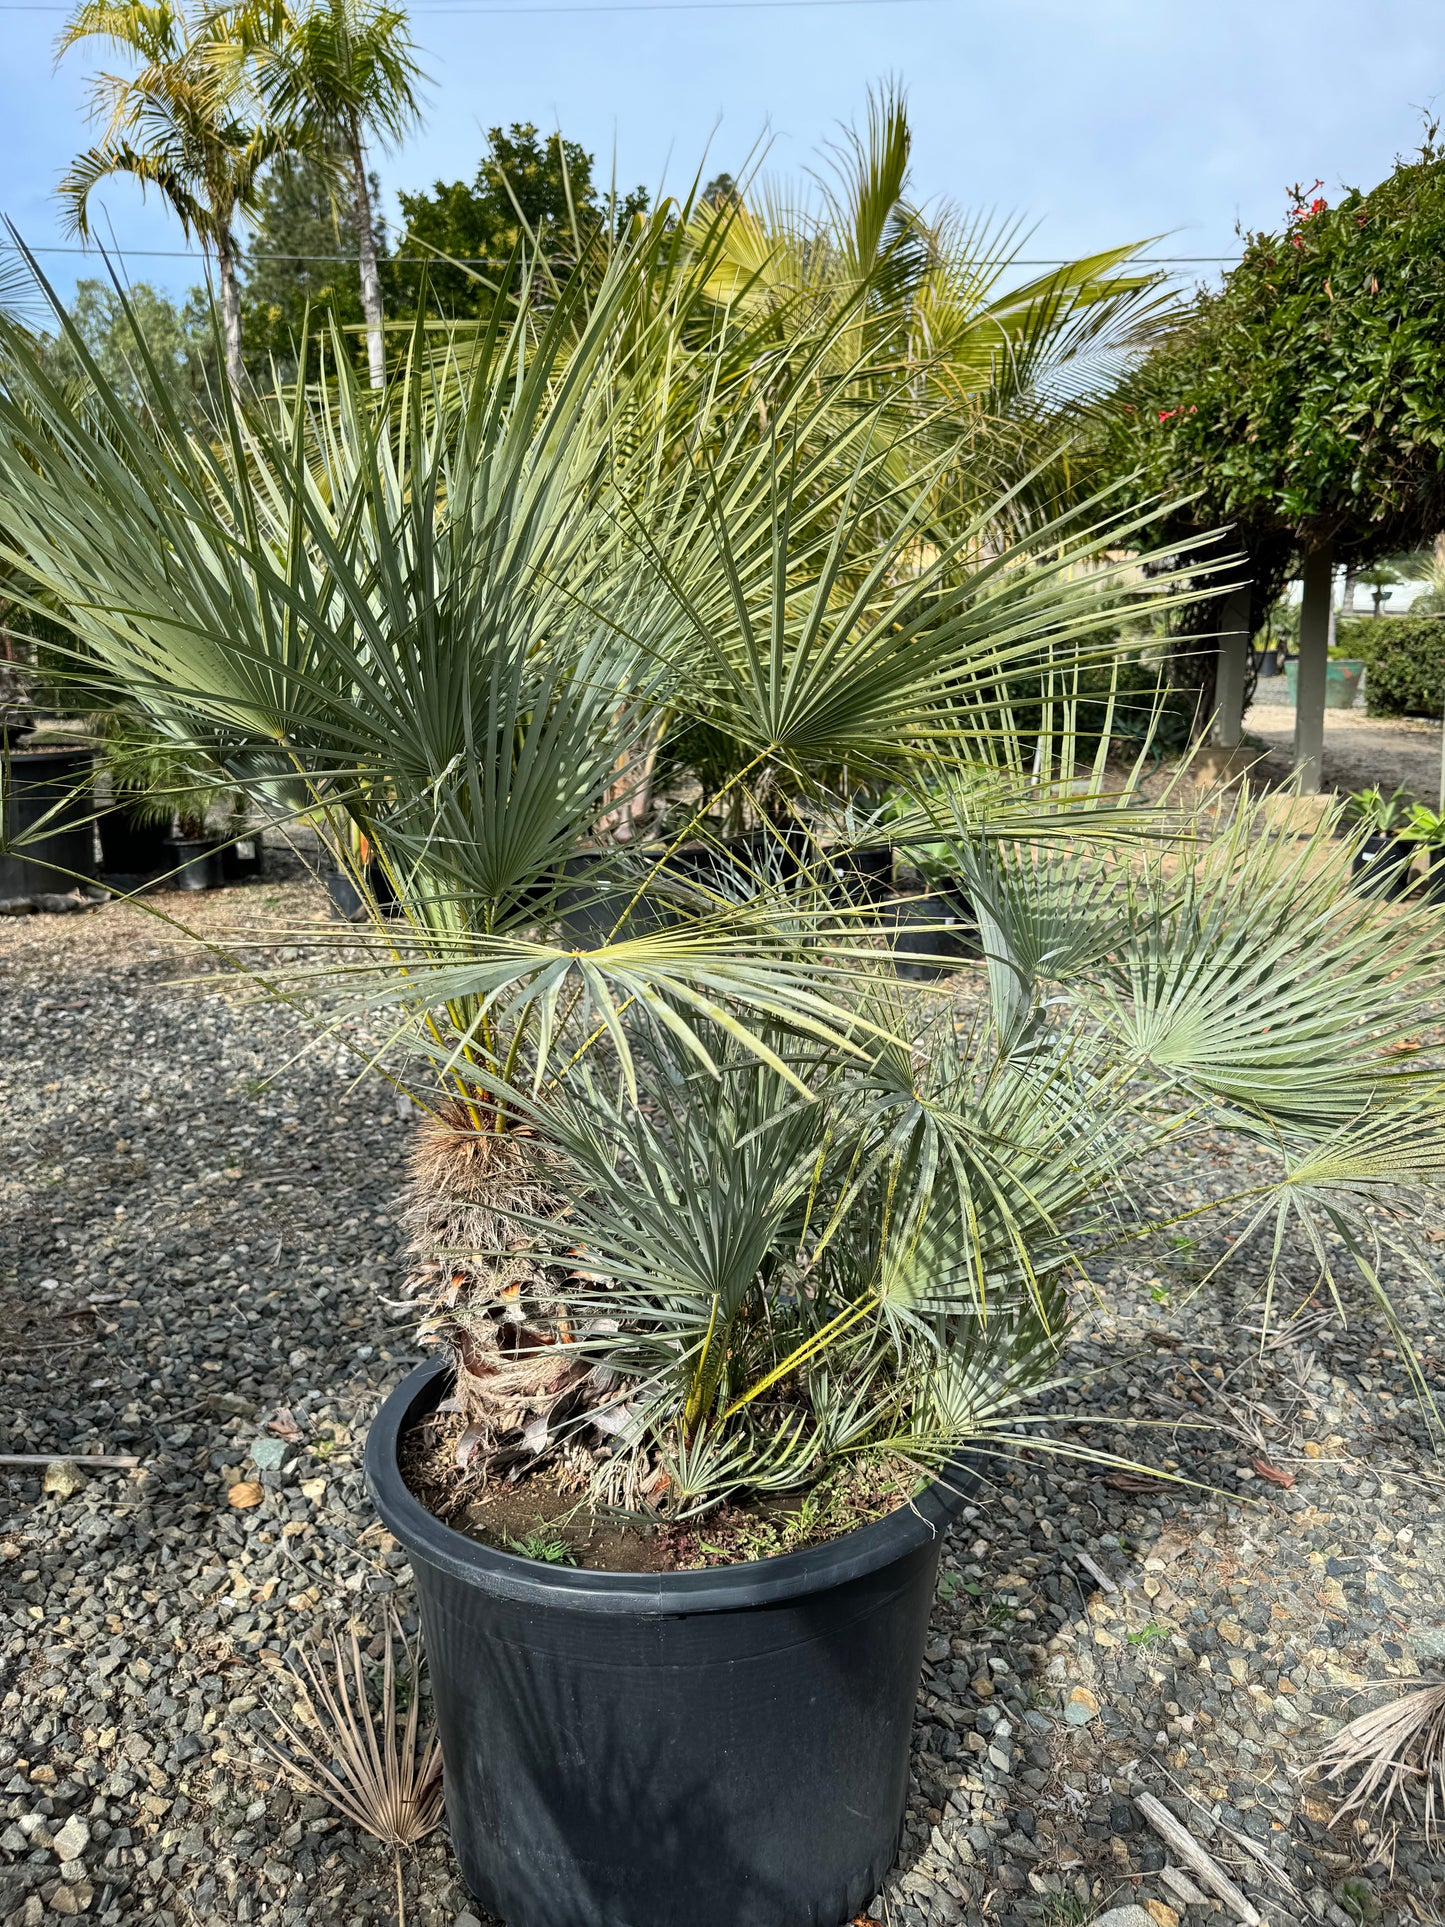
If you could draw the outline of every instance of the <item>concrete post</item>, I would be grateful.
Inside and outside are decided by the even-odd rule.
[[[1324,717],[1330,624],[1333,596],[1333,571],[1330,545],[1324,544],[1305,553],[1297,674],[1294,762],[1302,793],[1315,794],[1321,789],[1323,777]]]
[[[1216,677],[1216,711],[1212,740],[1216,746],[1232,749],[1240,745],[1244,708],[1244,693],[1248,660],[1251,593],[1247,586],[1232,591],[1225,600]]]

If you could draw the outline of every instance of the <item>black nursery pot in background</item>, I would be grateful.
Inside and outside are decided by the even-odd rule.
[[[834,902],[848,906],[876,904],[886,899],[892,892],[894,855],[891,845],[880,844],[855,847],[829,856],[823,872],[829,896]]]
[[[171,868],[174,862],[168,827],[160,822],[137,821],[124,807],[118,805],[103,812],[98,819],[102,872],[106,877],[142,879]]]
[[[227,886],[261,880],[264,876],[265,853],[260,830],[256,830],[245,836],[231,839],[222,845],[219,852],[222,880]]]
[[[351,873],[340,870],[327,870],[324,874],[324,881],[330,901],[332,914],[342,920],[353,922],[365,922],[368,912]],[[365,884],[374,902],[383,913],[390,913],[396,906],[396,899],[388,877],[381,863],[373,859],[365,867]]]
[[[962,963],[980,958],[983,953],[978,924],[972,907],[960,881],[941,881],[932,892],[912,900],[900,899],[885,912],[892,925],[890,941],[896,973],[906,982],[933,982],[948,974]]]
[[[179,890],[191,892],[208,890],[220,887],[222,880],[219,849],[211,838],[174,837],[167,840],[174,885]]]
[[[439,1360],[415,1370],[380,1408],[365,1445],[366,1483],[383,1521],[411,1556],[445,1761],[448,1826],[468,1887],[508,1927],[841,1927],[874,1898],[895,1857],[904,1814],[911,1726],[943,1532],[975,1481],[963,1468],[887,1517],[815,1549],[730,1567],[679,1573],[601,1573],[551,1566],[483,1546],[441,1524],[409,1493],[398,1468],[398,1440],[443,1398],[449,1378]]]
[[[1371,833],[1365,837],[1352,857],[1351,871],[1361,888],[1371,894],[1393,899],[1402,897],[1411,886],[1410,870],[1418,845],[1383,833]]]
[[[45,823],[37,836],[0,855],[0,900],[73,892],[83,879],[95,876],[93,797],[88,785],[94,769],[94,755],[90,749],[9,749],[4,760],[5,843],[13,844]]]

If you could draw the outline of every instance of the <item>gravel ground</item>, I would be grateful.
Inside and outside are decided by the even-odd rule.
[[[3,1118],[0,1450],[137,1455],[137,1470],[61,1476],[6,1472],[0,1529],[0,1922],[365,1923],[395,1918],[390,1858],[279,1780],[263,1744],[274,1687],[265,1656],[411,1601],[405,1562],[370,1514],[360,1484],[360,1440],[379,1400],[415,1359],[406,1317],[385,1303],[400,1262],[393,1213],[407,1126],[385,1084],[354,1076],[335,1049],[298,1056],[271,1085],[261,1079],[300,1044],[296,1019],[220,978],[184,984],[198,958],[142,912],[115,906],[0,924],[0,1031],[10,1100]],[[1338,1827],[1302,1771],[1314,1749],[1373,1683],[1437,1672],[1445,1652],[1445,1476],[1427,1448],[1387,1333],[1366,1316],[1342,1329],[1306,1319],[1272,1350],[1249,1338],[1248,1285],[1191,1296],[1210,1251],[1165,1240],[1105,1278],[1058,1434],[1180,1469],[1208,1492],[1042,1457],[1000,1468],[948,1545],[916,1729],[915,1786],[900,1867],[873,1912],[892,1927],[944,1920],[1066,1927],[1130,1902],[1148,1909],[1131,1927],[1201,1927],[1230,1917],[1193,1902],[1132,1795],[1159,1794],[1275,1927],[1445,1922],[1445,1878],[1417,1831]],[[193,913],[213,933],[245,921],[258,944],[284,951],[321,901],[313,886],[293,881],[204,900]],[[409,1920],[477,1925],[441,1835],[406,1861]],[[1244,1176],[1225,1148],[1206,1139],[1160,1174],[1161,1202],[1188,1205]],[[1423,1350],[1439,1322],[1427,1295],[1399,1287]],[[262,1503],[237,1511],[226,1497],[238,1480],[262,1484]]]

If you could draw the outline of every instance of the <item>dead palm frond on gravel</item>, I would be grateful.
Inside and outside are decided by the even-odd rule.
[[[329,1652],[295,1651],[289,1669],[298,1690],[293,1720],[272,1710],[285,1747],[270,1746],[271,1755],[299,1787],[324,1800],[363,1831],[394,1850],[399,1924],[405,1917],[400,1851],[418,1843],[440,1824],[444,1802],[441,1750],[435,1728],[420,1725],[421,1663],[419,1647],[408,1640],[393,1617],[383,1626],[381,1676],[374,1695],[356,1628],[346,1638],[333,1633]],[[396,1644],[401,1645],[403,1669],[398,1677]]]
[[[1398,1804],[1414,1822],[1417,1796],[1427,1842],[1435,1837],[1445,1796],[1445,1683],[1404,1683],[1416,1686],[1414,1691],[1352,1719],[1333,1736],[1314,1761],[1314,1776],[1328,1785],[1354,1781],[1348,1796],[1336,1815],[1336,1821],[1368,1807],[1382,1817]]]

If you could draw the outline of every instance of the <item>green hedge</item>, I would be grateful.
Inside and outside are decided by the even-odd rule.
[[[1438,718],[1445,709],[1445,618],[1401,616],[1359,619],[1338,624],[1336,642],[1341,652],[1363,659],[1367,665],[1366,692],[1368,712],[1373,715],[1400,715]]]

